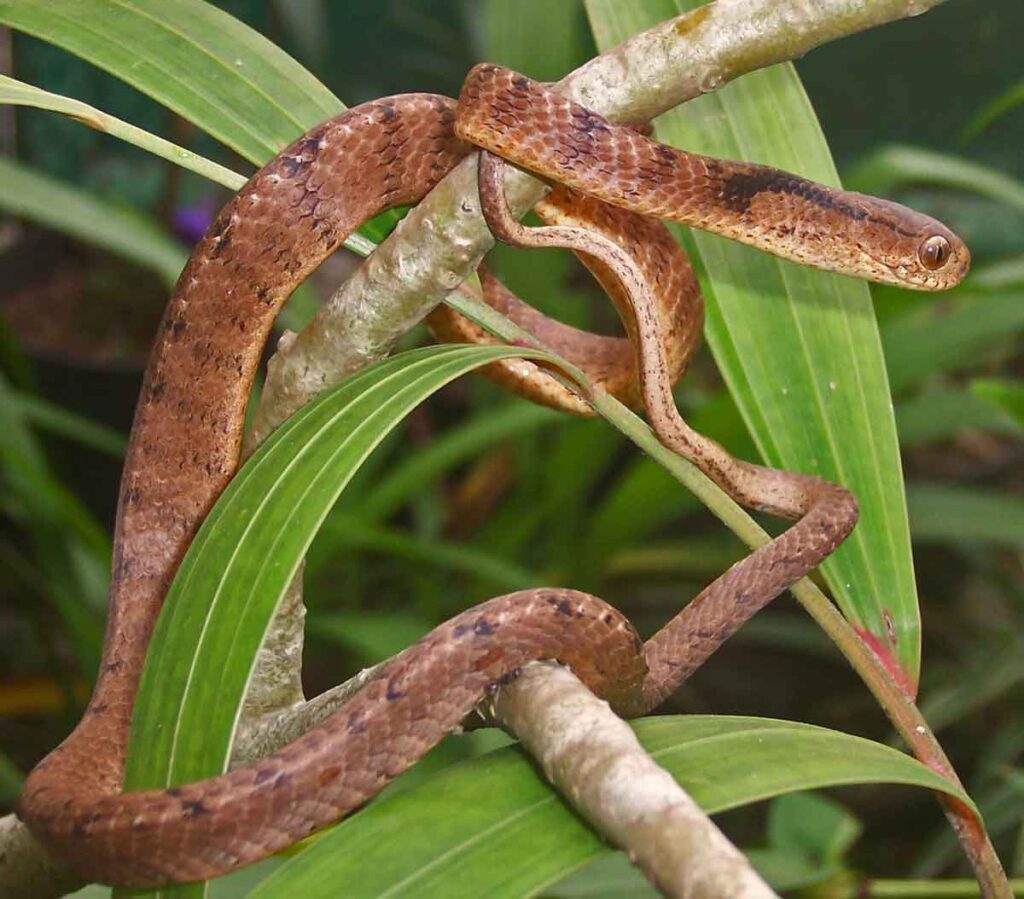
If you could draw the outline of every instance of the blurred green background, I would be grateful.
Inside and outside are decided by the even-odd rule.
[[[968,240],[975,272],[956,294],[929,297],[874,287],[903,449],[925,632],[922,705],[989,822],[1004,860],[1024,874],[1024,715],[1024,549],[1022,331],[1024,327],[1024,5],[1017,0],[950,0],[932,13],[820,48],[797,64],[847,187],[889,196],[939,217]],[[496,593],[543,582],[596,591],[626,611],[645,633],[739,555],[741,546],[681,491],[666,493],[624,441],[599,422],[572,421],[521,403],[476,380],[457,383],[416,413],[363,470],[318,538],[306,573],[310,611],[306,675],[310,695],[401,647],[453,612]],[[10,805],[19,777],[75,723],[98,656],[119,461],[149,341],[169,288],[158,276],[83,241],[13,216],[0,221],[0,802]],[[528,59],[502,58],[502,39],[518,15],[511,0],[351,3],[320,0],[218,2],[298,58],[346,103],[414,89],[456,95],[466,68],[482,58],[500,59],[539,79],[555,79],[595,53],[580,3],[555,0]],[[788,597],[752,622],[673,699],[674,710],[780,716],[886,739],[890,730],[865,688]],[[137,210],[185,245],[227,193],[154,157],[53,114],[0,106],[0,151],[41,173]],[[836,863],[890,876],[962,873],[954,844],[931,797],[877,787],[835,794],[870,829]],[[29,83],[80,99],[246,173],[252,168],[186,122],[94,67],[32,38],[0,32],[0,70]],[[588,280],[563,255],[497,252],[493,265],[522,295],[578,325],[615,327]],[[705,350],[679,393],[694,425],[749,459],[752,443]],[[732,813],[724,821],[746,847],[771,843],[764,808]],[[317,287],[328,293],[349,268],[336,259]],[[812,814],[776,804],[769,816]]]

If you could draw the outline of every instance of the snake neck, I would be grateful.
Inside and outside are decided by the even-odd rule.
[[[460,96],[456,126],[459,136],[543,177],[559,182],[614,205],[724,236],[800,264],[898,286],[927,290],[945,289],[961,281],[970,265],[970,254],[962,241],[940,222],[895,203],[833,188],[767,166],[713,159],[654,142],[628,126],[614,124],[594,112],[513,71],[482,63],[469,73]],[[933,238],[942,240],[946,249],[941,265],[931,269],[921,251]]]

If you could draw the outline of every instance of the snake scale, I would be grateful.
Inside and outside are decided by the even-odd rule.
[[[654,216],[711,231],[809,265],[910,287],[939,290],[959,282],[970,263],[965,245],[940,223],[893,203],[833,189],[764,166],[710,159],[661,145],[630,128],[616,125],[516,73],[485,63],[470,71],[459,101],[416,93],[366,103],[314,128],[273,159],[231,200],[196,247],[167,308],[141,391],[122,480],[108,624],[97,685],[80,725],[28,777],[18,811],[33,833],[88,879],[137,886],[210,878],[279,850],[360,806],[461,722],[485,694],[532,659],[558,659],[623,715],[641,715],[658,705],[746,619],[826,557],[854,527],[858,507],[848,491],[819,479],[743,463],[685,425],[670,390],[700,335],[701,298],[688,262]],[[540,316],[485,275],[488,300],[584,367],[598,386],[644,405],[655,432],[743,504],[796,521],[785,533],[732,567],[645,644],[619,613],[596,597],[566,589],[533,589],[490,600],[446,622],[391,661],[348,705],[270,757],[218,777],[165,790],[121,793],[125,746],[141,667],[159,608],[190,539],[238,466],[245,408],[259,359],[276,313],[296,286],[360,224],[385,209],[417,202],[474,147],[481,148],[481,204],[495,236],[518,244],[570,246],[595,272],[619,308],[629,339],[586,335]],[[510,217],[501,192],[503,158],[558,185],[540,210],[547,225],[526,230]],[[544,371],[512,362],[493,374],[533,399],[577,411],[586,407]],[[433,314],[433,329],[450,340],[485,339],[446,309]]]

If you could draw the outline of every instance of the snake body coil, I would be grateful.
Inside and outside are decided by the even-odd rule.
[[[961,242],[938,223],[891,203],[837,191],[764,167],[706,159],[656,144],[501,68],[480,65],[469,75],[456,117],[454,102],[433,95],[406,95],[365,104],[311,130],[270,162],[229,203],[192,254],[165,315],[140,396],[122,481],[109,616],[102,665],[94,694],[79,726],[28,778],[18,811],[33,832],[89,879],[139,886],[210,878],[276,851],[356,808],[417,759],[468,713],[486,690],[532,659],[558,658],[623,714],[642,714],[664,698],[750,615],[818,563],[850,532],[857,508],[847,491],[822,481],[739,462],[686,426],[672,403],[670,387],[700,335],[700,296],[685,258],[659,226],[637,215],[655,215],[706,228],[804,262],[895,283],[935,290],[960,280],[969,259]],[[788,531],[729,570],[643,646],[627,621],[599,599],[569,590],[533,590],[494,599],[438,627],[387,665],[350,703],[294,743],[257,763],[208,780],[167,790],[121,793],[128,728],[146,647],[168,586],[194,533],[237,467],[246,403],[264,342],[278,310],[295,287],[361,223],[387,208],[416,203],[470,150],[460,137],[564,185],[546,205],[548,228],[531,233],[510,220],[500,195],[500,165],[488,160],[481,167],[482,202],[494,230],[514,242],[568,245],[583,253],[615,298],[632,343],[582,334],[541,317],[486,278],[491,299],[560,351],[575,357],[600,385],[645,404],[656,432],[744,503],[799,520]],[[538,370],[512,366],[497,374],[534,398],[582,411],[583,404]],[[477,338],[468,323],[439,311],[434,328],[456,339]]]

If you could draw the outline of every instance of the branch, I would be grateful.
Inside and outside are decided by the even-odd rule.
[[[238,729],[229,764],[231,768],[237,768],[275,752],[317,725],[351,699],[385,665],[385,661],[361,671],[349,680],[326,691],[312,699],[297,705],[289,705],[272,714],[266,714],[250,721],[247,727]]]
[[[0,818],[0,896],[30,896],[46,899],[63,896],[84,886],[82,879],[73,873],[59,860],[50,855],[44,846],[38,842],[15,815],[11,814]]]
[[[552,663],[532,663],[510,684],[500,689],[493,702],[493,714],[515,733],[549,779],[598,832],[627,852],[629,858],[666,896],[711,899],[727,896],[742,899],[763,899],[776,896],[746,859],[667,772],[658,766],[640,744],[631,728],[611,712],[606,702],[596,698],[569,670]]]

